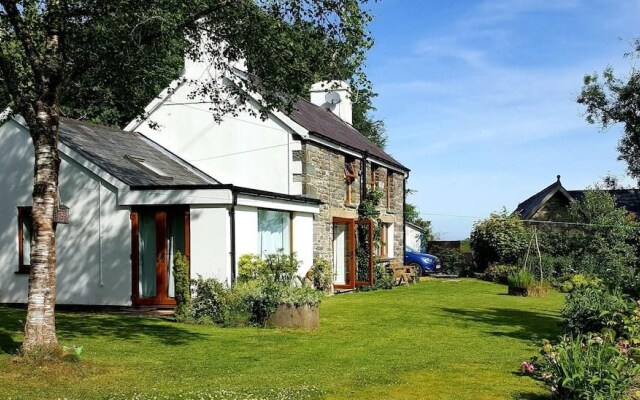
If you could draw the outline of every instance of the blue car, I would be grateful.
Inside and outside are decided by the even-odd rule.
[[[441,267],[439,260],[436,256],[420,252],[412,248],[407,246],[405,249],[404,264],[414,267],[422,275],[427,275],[436,273]]]

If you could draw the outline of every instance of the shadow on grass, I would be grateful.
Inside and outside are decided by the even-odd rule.
[[[521,393],[514,396],[512,400],[550,400],[552,399],[551,395],[544,395],[537,393]]]
[[[478,324],[478,328],[492,335],[509,337],[521,340],[530,341],[536,341],[545,338],[553,338],[560,334],[559,325],[561,319],[557,316],[539,312],[508,308],[494,308],[483,310],[471,310],[443,308],[443,311],[455,316],[460,319]],[[502,330],[496,330],[486,329],[484,328],[498,327],[505,328]]]
[[[165,345],[182,345],[192,341],[204,339],[206,335],[194,332],[183,326],[156,318],[145,316],[138,316],[107,314],[98,314],[59,312],[56,317],[57,332],[61,341],[66,341],[90,337],[119,340],[154,339]],[[26,311],[4,307],[0,307],[0,348],[4,353],[14,354],[21,343],[15,341],[12,337],[22,332]]]

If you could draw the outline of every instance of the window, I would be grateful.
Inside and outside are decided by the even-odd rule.
[[[380,223],[380,243],[376,250],[376,255],[382,258],[393,258],[393,224],[389,223]]]
[[[350,156],[345,156],[344,166],[345,180],[345,204],[347,205],[351,204],[352,200],[352,185],[356,178],[357,177],[355,163],[355,159]]]
[[[31,263],[32,233],[32,227],[33,223],[32,218],[32,207],[18,207],[18,256],[19,262],[18,269],[18,273],[29,273]]]
[[[291,213],[287,212],[270,210],[258,210],[258,249],[262,257],[267,255],[277,253],[280,249],[286,254],[291,254]]]

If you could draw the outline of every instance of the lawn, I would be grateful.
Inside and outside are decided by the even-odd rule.
[[[129,399],[139,393],[138,399],[169,399],[182,398],[253,399],[265,398],[284,399],[360,399],[383,398],[412,399],[534,399],[545,393],[545,389],[529,378],[517,375],[520,362],[534,354],[540,338],[557,336],[562,295],[555,292],[544,298],[525,298],[506,296],[506,287],[471,279],[457,280],[433,280],[392,290],[341,295],[326,299],[321,306],[321,329],[308,333],[254,328],[227,328],[182,325],[155,318],[127,315],[58,313],[59,340],[66,345],[76,344],[85,347],[81,363],[36,367],[14,362],[11,353],[19,345],[24,311],[0,307],[0,398],[25,399]]]

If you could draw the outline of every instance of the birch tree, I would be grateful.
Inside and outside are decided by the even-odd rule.
[[[211,81],[198,87],[197,92],[217,101],[212,112],[217,116],[237,112],[242,101],[227,101],[229,96],[243,99],[247,92],[260,92],[262,111],[274,108],[291,109],[296,96],[310,83],[317,80],[351,77],[352,85],[365,79],[362,70],[365,52],[372,43],[366,27],[371,18],[364,8],[366,0],[128,0],[0,0],[0,103],[23,117],[30,132],[34,148],[33,231],[27,314],[22,352],[26,354],[41,347],[58,347],[55,325],[55,275],[56,263],[54,210],[57,204],[58,178],[60,159],[57,152],[59,119],[64,115],[80,118],[87,112],[103,123],[117,124],[124,114],[142,111],[150,93],[155,93],[178,69],[178,61],[185,55],[195,58],[208,57],[217,71],[230,72],[233,64],[242,61],[246,67],[247,77],[230,86]],[[94,99],[97,95],[109,101],[113,111]]]

